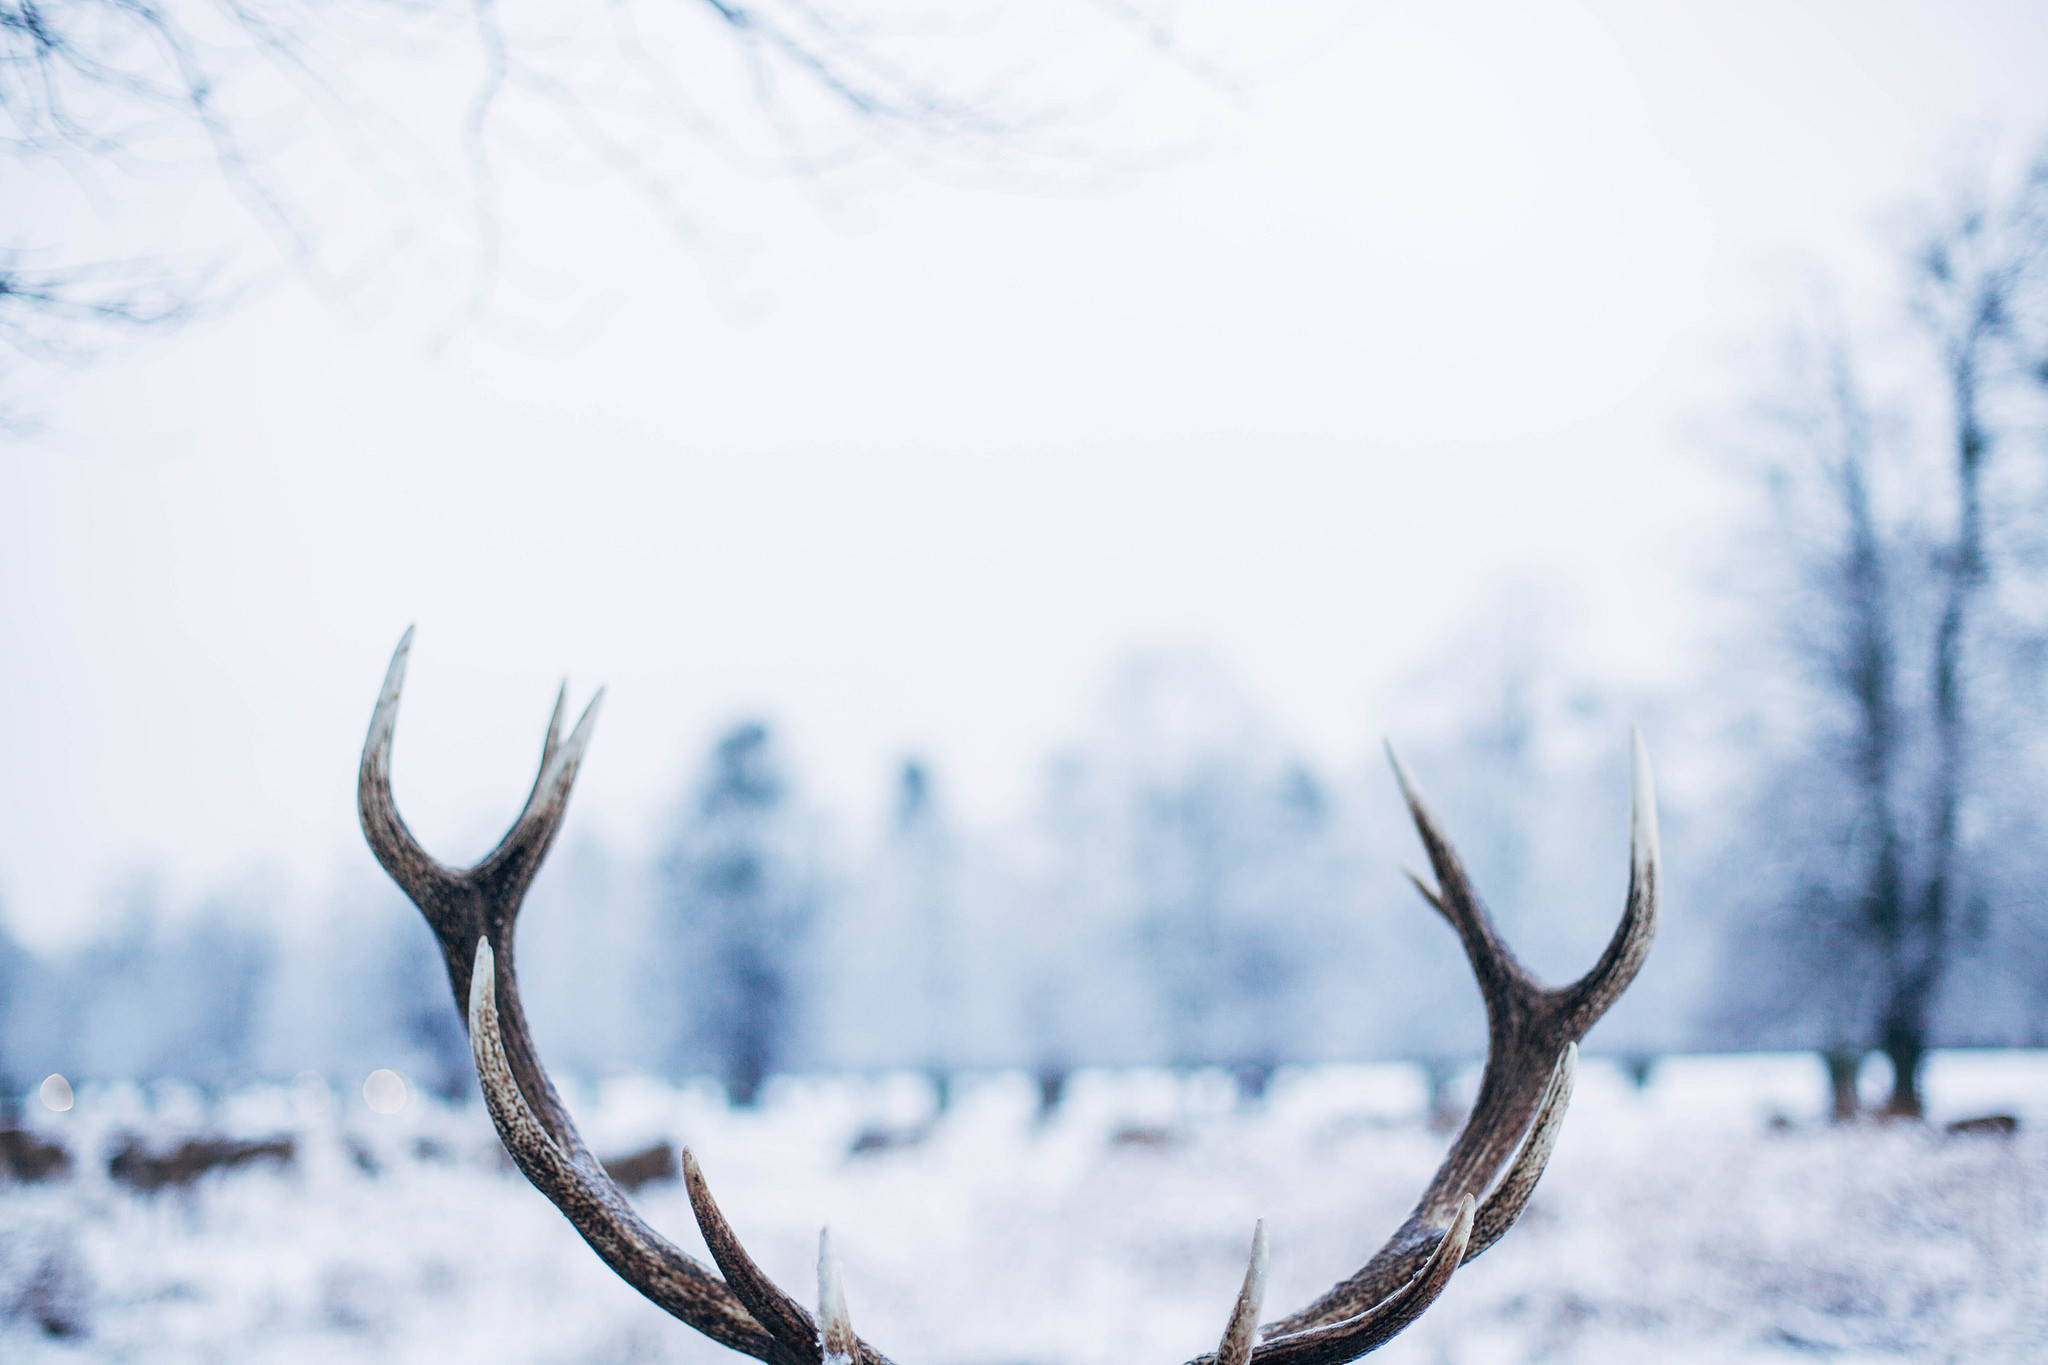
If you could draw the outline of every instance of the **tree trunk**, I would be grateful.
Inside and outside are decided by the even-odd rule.
[[[1864,1055],[1860,1050],[1845,1050],[1835,1049],[1822,1052],[1831,1094],[1831,1122],[1838,1124],[1851,1123],[1859,1117],[1861,1110],[1857,1081]]]
[[[1060,1109],[1068,1079],[1068,1071],[1063,1065],[1041,1064],[1037,1072],[1038,1094],[1039,1099],[1036,1118],[1040,1125],[1048,1122]]]
[[[1869,482],[1870,426],[1845,355],[1834,357],[1835,400],[1843,443],[1837,483],[1848,522],[1849,543],[1842,567],[1842,584],[1848,612],[1841,678],[1855,705],[1858,732],[1853,765],[1870,839],[1857,912],[1862,927],[1881,948],[1891,990],[1879,1032],[1884,1036],[1898,1009],[1897,989],[1911,973],[1907,963],[1909,937],[1905,843],[1894,795],[1902,759],[1897,707],[1897,608]],[[1862,1112],[1856,1079],[1867,1048],[1837,1048],[1822,1053],[1828,1070],[1834,1123],[1852,1122]],[[1860,1032],[1868,1023],[1855,1017],[1845,1027]]]
[[[1885,1112],[1892,1117],[1919,1118],[1925,1110],[1919,1090],[1920,1069],[1930,1036],[1932,1008],[1947,961],[1949,912],[1957,863],[1960,809],[1965,784],[1969,718],[1965,695],[1965,652],[1971,609],[1989,577],[1984,542],[1981,481],[1989,440],[1979,412],[1977,366],[1986,334],[1975,323],[1951,347],[1949,373],[1956,426],[1957,531],[1945,564],[1947,583],[1935,640],[1931,683],[1936,754],[1928,819],[1925,889],[1913,920],[1898,936],[1891,995],[1883,1010],[1880,1045],[1894,1064],[1893,1091]]]
[[[1921,1093],[1920,1079],[1925,1053],[1922,1032],[1903,1030],[1895,1034],[1887,1030],[1883,1050],[1893,1066],[1893,1084],[1891,1094],[1884,1111],[1886,1118],[1918,1120],[1924,1117],[1924,1106]]]

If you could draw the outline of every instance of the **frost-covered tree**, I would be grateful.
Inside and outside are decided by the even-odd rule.
[[[1068,1061],[1153,1061],[1230,1066],[1255,1093],[1277,1064],[1315,1054],[1315,1000],[1343,945],[1343,895],[1324,784],[1274,733],[1236,684],[1209,661],[1189,654],[1136,659],[1120,672],[1095,732],[1058,762],[1044,820],[1050,871],[1032,912],[1041,937],[1026,1000],[1043,1066]]]
[[[636,987],[643,984],[622,973],[621,964],[647,962],[650,937],[647,869],[621,857],[609,846],[587,831],[562,839],[537,878],[520,915],[518,953],[523,1000],[532,1029],[555,1073],[593,1077],[627,1068],[658,1071],[667,1064],[667,1040],[656,1036]]]
[[[710,1071],[722,1078],[734,1103],[753,1104],[765,1079],[788,1060],[811,979],[810,941],[821,898],[811,827],[795,807],[771,731],[765,724],[748,721],[721,736],[663,864],[656,932],[664,939],[667,975],[684,1014],[667,1064],[683,1073]]]
[[[162,912],[155,883],[140,878],[122,890],[107,929],[65,957],[45,1009],[57,1046],[49,1066],[72,1077],[137,1078],[152,1075],[156,1024],[149,969],[159,959]]]
[[[913,1067],[930,1073],[943,1103],[950,1075],[973,1055],[977,1044],[965,1019],[962,957],[965,947],[961,841],[944,816],[929,765],[911,758],[898,768],[885,830],[865,866],[832,905],[826,955],[833,1024],[828,1042],[832,1061],[857,1067]]]
[[[275,943],[258,905],[244,898],[217,898],[180,917],[166,915],[156,884],[143,878],[122,892],[111,926],[94,939],[24,975],[23,990],[7,1011],[33,1067],[61,1071],[75,1078],[182,1079],[213,1093],[255,1078],[275,960]]]
[[[901,959],[910,987],[905,997],[912,1002],[909,1052],[934,1078],[943,1104],[949,1075],[962,1059],[954,1024],[960,1010],[960,935],[956,845],[938,807],[928,766],[914,759],[904,762],[899,775],[891,836],[884,853],[892,897],[901,905],[903,923],[909,930]]]
[[[415,914],[397,914],[385,920],[378,935],[367,999],[380,1004],[360,1006],[385,1010],[381,1023],[370,1021],[372,1029],[389,1034],[397,1045],[396,1054],[369,1067],[388,1066],[410,1075],[427,1090],[449,1101],[463,1098],[475,1091],[473,1056],[463,1021],[449,1005],[446,993],[446,968],[431,936]],[[359,1067],[369,1055],[359,1054]]]
[[[1748,585],[1761,606],[1781,684],[1760,689],[1765,758],[1757,767],[1752,817],[1735,860],[1753,868],[1729,1006],[1829,1049],[1839,1114],[1854,1109],[1854,1064],[1872,1048],[1892,1061],[1891,1115],[1920,1115],[1922,1059],[1938,1037],[1985,1042],[2013,1036],[2015,991],[1999,980],[2017,963],[2040,961],[2042,899],[2016,871],[2040,863],[2043,767],[2043,574],[2041,434],[2048,407],[2048,158],[2047,154],[2011,183],[1967,186],[1924,214],[1907,253],[1904,306],[1857,344],[1839,320],[1808,326],[1785,352],[1766,406],[1760,467],[1769,501]]]
[[[259,1028],[267,1008],[275,961],[275,941],[252,907],[216,900],[164,938],[148,974],[155,987],[157,1054],[146,1074],[173,1075],[218,1092],[255,1079]]]
[[[1718,1008],[1733,1040],[1817,1045],[1828,1060],[1837,1118],[1855,1112],[1855,1072],[1870,1044],[1885,972],[1878,936],[1901,919],[1907,889],[1909,766],[1914,744],[1902,654],[1924,630],[1927,574],[1920,538],[1898,509],[1910,500],[1910,471],[1884,458],[1849,352],[1839,337],[1796,338],[1779,363],[1780,391],[1766,408],[1772,443],[1765,467],[1775,535],[1748,564],[1762,576],[1758,596],[1783,603],[1776,661],[1791,665],[1791,688],[1751,688],[1750,743],[1773,756],[1760,765],[1732,861],[1750,874],[1735,884],[1740,917]]]
[[[430,1092],[452,1099],[474,1091],[473,1072],[464,1026],[449,1001],[445,971],[426,925],[410,902],[387,880],[363,878],[337,887],[323,913],[278,939],[275,989],[263,1024],[260,1057],[270,1075],[289,1075],[311,1069],[351,1087],[374,1069],[393,1068]]]

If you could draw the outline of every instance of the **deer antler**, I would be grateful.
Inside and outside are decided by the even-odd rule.
[[[441,951],[458,1004],[468,1021],[480,1079],[505,1146],[528,1179],[558,1207],[609,1267],[650,1300],[710,1338],[772,1365],[811,1365],[816,1355],[789,1352],[754,1319],[718,1276],[649,1228],[586,1147],[541,1065],[520,1006],[511,940],[520,904],[561,824],[603,692],[594,696],[565,745],[561,739],[567,685],[558,696],[543,745],[539,774],[524,808],[500,844],[470,869],[451,869],[425,853],[398,813],[390,788],[390,751],[413,632],[408,628],[396,649],[372,718],[359,770],[358,814],[376,859],[423,912]]]
[[[1268,1327],[1269,1338],[1348,1319],[1386,1298],[1415,1276],[1463,1200],[1484,1193],[1513,1153],[1516,1160],[1481,1207],[1466,1261],[1492,1245],[1519,1216],[1544,1168],[1569,1099],[1578,1042],[1632,982],[1649,950],[1658,917],[1660,865],[1652,773],[1640,734],[1631,730],[1631,876],[1623,918],[1601,959],[1580,981],[1547,990],[1514,958],[1472,887],[1459,858],[1391,744],[1387,754],[1436,875],[1436,890],[1413,872],[1408,874],[1422,895],[1457,931],[1483,996],[1489,1031],[1487,1060],[1473,1111],[1409,1218],[1361,1270],[1304,1309]]]
[[[852,1330],[828,1235],[820,1234],[818,1317],[774,1284],[749,1256],[714,1201],[693,1153],[682,1155],[687,1190],[703,1237],[723,1279],[646,1226],[588,1150],[539,1061],[520,1006],[511,939],[520,903],[558,831],[603,693],[595,695],[566,742],[561,741],[566,686],[550,721],[536,781],[525,807],[497,848],[469,870],[450,869],[426,854],[400,818],[390,791],[390,750],[412,633],[408,628],[394,655],[369,729],[359,775],[359,810],[365,834],[378,860],[425,914],[442,952],[494,1123],[516,1164],[616,1273],[653,1302],[710,1338],[771,1365],[890,1365]],[[1410,872],[1419,891],[1458,932],[1482,992],[1489,1024],[1488,1056],[1475,1109],[1412,1213],[1366,1265],[1306,1308],[1258,1330],[1266,1267],[1264,1224],[1256,1228],[1246,1277],[1217,1352],[1189,1365],[1339,1365],[1374,1350],[1408,1326],[1432,1304],[1458,1268],[1496,1241],[1521,1213],[1545,1167],[1568,1104],[1576,1065],[1576,1043],[1632,982],[1655,934],[1659,891],[1659,859],[1651,772],[1640,736],[1632,733],[1631,880],[1622,923],[1594,969],[1570,986],[1546,990],[1514,959],[1470,885],[1460,861],[1390,746],[1388,753],[1435,873],[1436,888]]]

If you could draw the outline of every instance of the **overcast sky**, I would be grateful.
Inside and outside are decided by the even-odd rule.
[[[852,212],[819,213],[793,193],[734,203],[726,224],[752,245],[708,262],[625,215],[531,207],[584,248],[563,270],[599,307],[536,343],[503,326],[441,334],[398,306],[365,319],[289,281],[225,318],[47,388],[46,435],[0,449],[0,628],[13,643],[0,683],[0,899],[20,929],[46,939],[89,922],[110,885],[156,867],[183,896],[269,867],[307,894],[366,861],[352,814],[354,760],[388,654],[409,622],[420,627],[395,753],[399,798],[417,832],[450,860],[481,853],[522,799],[556,681],[611,688],[574,818],[630,848],[646,846],[719,725],[758,713],[783,726],[806,789],[860,834],[904,752],[927,755],[963,819],[997,823],[1029,809],[1048,750],[1079,726],[1116,661],[1134,648],[1197,645],[1227,661],[1314,758],[1349,765],[1402,722],[1379,699],[1505,582],[1543,577],[1578,599],[1571,663],[1622,680],[1680,685],[1699,657],[1699,567],[1725,519],[1724,483],[1695,433],[1734,393],[1734,355],[1786,313],[1805,262],[1881,290],[1885,224],[1969,147],[2048,133],[2048,8],[1955,4],[1378,4],[1350,11],[1249,5],[1190,31],[1201,50],[1258,78],[1239,100],[1159,75],[1160,125],[1198,151],[1099,194],[976,193],[896,176],[863,191]]]

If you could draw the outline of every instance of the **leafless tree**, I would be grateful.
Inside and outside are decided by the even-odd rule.
[[[1952,971],[1993,915],[2038,915],[2031,902],[2000,892],[1998,866],[2012,852],[1990,835],[2000,803],[2040,798],[2024,744],[1992,753],[1992,739],[2041,732],[2038,607],[2043,560],[2032,520],[2041,511],[2041,337],[2048,328],[2048,151],[2020,176],[1996,191],[1987,177],[1954,193],[1920,220],[1909,254],[1905,340],[1856,343],[1838,316],[1808,326],[1779,362],[1776,397],[1765,405],[1776,452],[1763,463],[1774,506],[1757,579],[1794,681],[1743,854],[1756,866],[1761,931],[1776,941],[1773,967],[1747,970],[1758,990],[1736,991],[1735,1007],[1781,1023],[1796,1015],[1827,1054],[1838,1119],[1856,1113],[1856,1067],[1868,1050],[1882,1050],[1893,1066],[1889,1115],[1918,1118],[1925,1109],[1920,1077]],[[1868,375],[1884,374],[1889,400],[1873,404]]]
[[[1827,1062],[1837,1119],[1856,1114],[1856,1075],[1873,1039],[1874,990],[1882,966],[1876,939],[1902,918],[1906,891],[1906,834],[1901,817],[1908,739],[1900,699],[1900,653],[1907,641],[1914,539],[1880,489],[1875,431],[1846,338],[1826,320],[1792,337],[1776,361],[1778,391],[1761,405],[1772,448],[1762,464],[1771,507],[1769,529],[1746,560],[1758,574],[1743,586],[1773,606],[1772,669],[1789,664],[1794,679],[1777,726],[1760,746],[1779,757],[1766,763],[1751,818],[1741,823],[1739,854],[1756,897],[1721,1005],[1734,1032],[1748,1040],[1792,1036],[1819,1045]],[[1754,952],[1758,936],[1771,942],[1768,954]]]
[[[2026,419],[2001,424],[2001,398],[2041,379],[2030,351],[2048,307],[2048,149],[2008,196],[1996,197],[1975,186],[1964,190],[1925,228],[1914,264],[1913,317],[1937,359],[1948,417],[1946,451],[1953,501],[1946,530],[1933,541],[1933,572],[1938,604],[1926,682],[1933,754],[1924,800],[1922,874],[1912,897],[1880,925],[1889,968],[1877,1039],[1895,1069],[1889,1113],[1919,1118],[1923,1108],[1919,1077],[1939,988],[1954,952],[1957,907],[1968,893],[1962,821],[1967,798],[1983,785],[1971,768],[1980,759],[1975,680],[1999,666],[1984,654],[1990,630],[1980,616],[1995,607],[1996,576],[2012,564],[2012,547],[2002,535],[2019,506],[1986,504],[2007,486],[1994,482],[1993,462]]]

